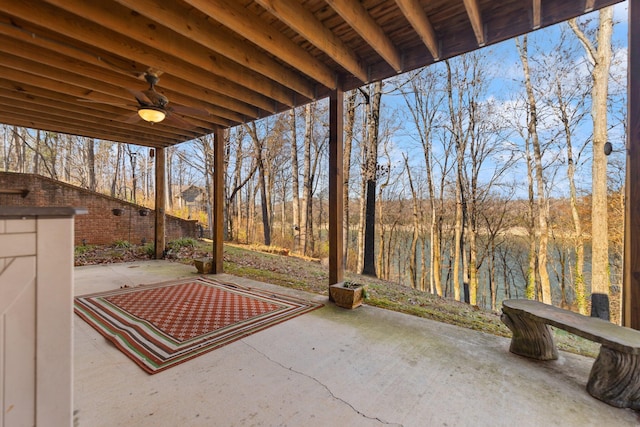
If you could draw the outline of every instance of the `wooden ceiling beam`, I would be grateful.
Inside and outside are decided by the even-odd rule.
[[[153,138],[141,139],[131,136],[118,136],[112,135],[105,131],[97,131],[93,130],[89,131],[68,125],[61,129],[58,123],[41,122],[39,121],[36,122],[29,118],[20,117],[9,114],[3,114],[3,116],[12,121],[10,125],[32,129],[39,129],[43,131],[67,134],[75,136],[92,138],[119,143],[135,144],[154,148],[169,147],[184,141],[178,141],[168,144],[164,142],[154,142]]]
[[[4,83],[5,80],[0,79],[0,86],[17,94],[21,93],[25,94],[26,98],[37,96],[50,97],[53,95],[53,100],[61,100],[63,103],[71,100],[72,96],[67,95],[67,99],[63,94],[47,89],[46,79],[10,69],[0,67],[0,74],[11,79],[13,83]],[[74,102],[77,108],[82,108],[82,113],[77,117],[90,116],[91,111],[95,110],[99,113],[103,113],[102,118],[103,121],[111,119],[104,117],[104,112],[113,116],[112,119],[120,122],[124,121],[129,115],[136,114],[136,109],[128,109],[121,106],[110,106],[106,104],[100,104],[98,109],[97,104],[88,103],[85,107],[77,106]],[[194,138],[199,133],[178,128],[174,128],[167,137],[176,136]],[[144,129],[139,126],[136,128],[129,128],[134,125],[128,125],[129,132],[133,132]],[[34,106],[34,116],[41,114],[41,110]],[[59,87],[61,84],[57,82],[53,82],[55,87]],[[213,126],[207,122],[208,127],[203,129],[211,129]],[[66,85],[66,87],[72,90],[72,86]],[[166,125],[156,126],[161,129]],[[142,121],[139,125],[146,126]]]
[[[595,0],[587,0],[585,1],[585,5],[584,12],[587,13],[593,11],[595,6]]]
[[[271,14],[287,25],[313,45],[325,53],[346,70],[352,74],[361,81],[365,83],[369,81],[367,70],[355,53],[338,38],[331,30],[326,27],[307,9],[297,1],[293,0],[255,0]]]
[[[79,40],[98,49],[162,70],[170,70],[172,74],[177,76],[187,81],[201,82],[215,80],[217,92],[242,101],[272,113],[276,111],[274,102],[266,96],[225,79],[217,78],[212,74],[183,60],[179,57],[174,57],[158,51],[121,35],[104,27],[83,20],[69,13],[46,4],[41,4],[35,9],[25,2],[0,2],[0,11],[24,21],[49,30],[53,30],[51,23],[56,23],[55,30],[64,36]]]
[[[399,74],[403,69],[401,55],[393,43],[360,2],[352,0],[325,0],[365,41],[370,46]]]
[[[147,127],[142,128],[133,124],[128,124],[120,120],[114,119],[112,117],[123,117],[128,114],[134,114],[134,112],[128,111],[122,111],[116,107],[105,108],[102,105],[100,109],[79,106],[76,104],[64,101],[58,94],[47,94],[46,91],[37,91],[37,88],[30,88],[20,91],[12,89],[10,85],[0,79],[0,98],[9,99],[32,104],[30,107],[34,112],[43,109],[59,111],[72,117],[91,117],[93,122],[113,122],[114,127],[120,128],[124,131],[135,134],[139,132],[143,129],[148,133],[156,135],[162,138],[175,138],[177,133],[189,135],[189,133],[173,131],[161,126]],[[190,137],[195,137],[197,133],[193,132]]]
[[[81,86],[87,88],[105,88],[105,82],[119,88],[128,87],[135,89],[146,89],[146,84],[130,77],[126,77],[77,60],[58,53],[12,39],[8,39],[0,47],[0,52],[4,52],[5,65],[11,68],[27,70],[38,70],[40,75],[52,77],[58,74],[58,80],[75,85],[84,82]],[[211,112],[209,116],[198,116],[198,120],[205,120],[218,125],[228,124],[232,121],[241,122],[246,118],[241,115],[201,101],[196,98],[187,97],[182,93],[189,92],[195,95],[202,94],[191,85],[180,85],[181,92],[169,92],[162,90],[168,97],[171,104],[202,108]],[[122,102],[137,106],[133,96],[127,91],[125,97]],[[91,79],[84,76],[94,76]]]
[[[30,83],[30,79],[36,78],[47,79],[51,79],[51,86],[41,80],[37,80],[42,87],[66,87],[69,91],[66,93],[91,92],[92,87],[96,88],[95,95],[115,97],[119,95],[113,95],[108,89],[111,85],[107,85],[89,78],[66,71],[53,68],[36,63],[34,64],[27,60],[10,55],[3,55],[3,65],[7,70],[12,69],[18,73],[22,73],[22,76],[13,73],[14,80]],[[138,108],[137,103],[131,100],[132,96],[122,88],[124,93],[116,102],[104,102],[105,104],[119,106],[135,113]],[[205,129],[213,129],[213,123],[204,121],[194,117],[189,119],[194,125],[201,126]],[[91,95],[83,98],[90,99],[95,98],[92,92]],[[30,71],[35,71],[39,74],[30,74]],[[70,88],[76,86],[75,90]],[[121,88],[115,87],[119,91]]]
[[[38,129],[45,129],[53,132],[80,135],[84,135],[84,132],[89,132],[93,135],[99,134],[103,139],[123,141],[128,142],[130,138],[139,141],[143,141],[148,138],[142,138],[138,135],[132,135],[128,133],[96,124],[84,122],[69,122],[66,118],[40,114],[31,110],[27,110],[0,103],[0,112],[4,118],[8,118],[12,119],[12,123],[21,122],[20,126]],[[184,137],[173,140],[158,137],[154,135],[149,135],[148,141],[153,141],[164,146],[168,146],[185,141]]]
[[[141,54],[149,60],[148,66],[172,73],[173,60],[166,57],[172,57],[188,63],[221,78],[227,79],[256,94],[266,94],[269,98],[289,106],[295,105],[292,91],[255,72],[216,54],[209,49],[191,42],[186,38],[169,29],[150,20],[144,16],[133,13],[122,7],[104,2],[77,0],[45,0],[46,2],[74,15],[81,17],[121,38],[124,36],[135,41],[127,40],[126,44],[134,46],[138,43],[142,45],[133,52],[129,51],[124,57],[137,60]],[[98,47],[108,35],[94,29],[95,34],[88,41]],[[74,24],[78,26],[77,17]],[[271,108],[275,111],[275,106]]]
[[[532,28],[535,30],[540,28],[541,26],[541,0],[531,0],[533,1],[532,8]]]
[[[48,100],[39,96],[35,96],[33,91],[28,93],[2,88],[0,93],[4,99],[12,99],[11,103],[4,103],[8,106],[14,106],[33,111],[37,115],[46,115],[61,118],[66,117],[68,121],[93,123],[102,126],[121,130],[128,133],[153,134],[160,138],[170,139],[181,138],[194,139],[203,131],[211,130],[211,128],[203,128],[190,130],[174,127],[166,123],[152,125],[139,120],[140,125],[124,122],[125,118],[137,115],[136,111],[127,111],[119,112],[115,110],[108,111],[95,109],[88,107],[80,111],[77,105],[69,104],[62,100]]]
[[[482,16],[480,10],[477,0],[464,0],[464,4],[476,38],[479,47],[483,47],[486,43],[484,33]]]
[[[422,40],[433,57],[436,61],[440,59],[440,52],[438,39],[429,18],[424,10],[417,0],[396,0],[396,3],[405,17]]]
[[[29,72],[17,70],[3,66],[3,63],[0,63],[0,75],[5,78],[17,82],[18,84],[23,83],[61,93],[70,95],[76,97],[76,99],[83,98],[109,105],[114,105],[124,107],[125,105],[121,98],[105,94],[84,89],[74,85],[58,81],[36,75]]]
[[[12,54],[60,68],[67,69],[123,87],[133,88],[134,85],[144,85],[141,80],[133,77],[134,73],[126,73],[122,70],[118,70],[103,59],[76,49],[38,37],[33,37],[30,33],[8,25],[0,25],[0,35],[7,36],[4,43],[0,44],[0,50]],[[160,90],[167,89],[173,91],[178,97],[172,94],[169,99],[176,100],[184,94],[182,105],[203,108],[209,111],[212,115],[221,117],[236,122],[242,122],[248,118],[254,118],[258,116],[258,111],[253,107],[242,102],[195,85],[167,74],[162,77]],[[186,96],[191,97],[187,102]]]
[[[235,0],[184,0],[184,1],[208,16],[255,44],[329,89],[336,89],[337,75],[325,64],[310,54],[274,28],[263,21],[249,10],[246,9]]]
[[[136,108],[137,106],[135,99],[128,91],[121,87],[102,82],[68,70],[53,67],[5,53],[2,60],[2,66],[12,69],[44,78],[75,86],[78,88],[79,93],[97,92],[118,99],[120,103]]]
[[[284,67],[255,46],[242,42],[229,30],[223,26],[213,28],[212,22],[202,15],[194,13],[181,4],[164,0],[116,0],[121,4],[157,22],[183,36],[198,43],[204,47],[225,57],[248,69],[252,70],[309,99],[314,98],[314,87],[312,83],[293,70]],[[157,39],[161,31],[156,27],[154,30],[144,29],[150,39]],[[157,42],[164,44],[161,39]],[[293,106],[293,102],[290,102],[289,106]],[[193,53],[199,55],[198,51]],[[166,35],[171,37],[171,33]]]

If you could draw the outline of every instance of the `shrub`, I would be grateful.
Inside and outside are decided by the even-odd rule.
[[[114,247],[122,249],[128,249],[132,247],[132,245],[129,241],[125,240],[116,240],[113,244]]]
[[[93,245],[79,245],[74,248],[74,254],[75,256],[79,256],[84,254],[92,250],[95,246]]]
[[[198,242],[195,239],[191,238],[181,238],[168,242],[167,247],[171,250],[178,250],[185,247],[191,248],[195,248]]]

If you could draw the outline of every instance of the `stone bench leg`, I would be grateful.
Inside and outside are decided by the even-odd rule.
[[[213,269],[213,263],[212,259],[206,258],[202,258],[200,259],[195,259],[194,262],[195,267],[197,268],[197,272],[200,274],[208,274],[212,273]]]
[[[592,368],[587,385],[587,391],[594,397],[616,407],[640,410],[640,356],[631,354],[623,353],[611,348],[602,345],[598,356]]]
[[[502,321],[513,333],[510,349],[511,352],[519,355],[540,360],[554,360],[558,358],[558,351],[554,342],[552,333],[549,327],[545,324],[531,319],[515,311],[503,307]]]

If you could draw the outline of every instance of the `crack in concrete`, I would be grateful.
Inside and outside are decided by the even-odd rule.
[[[351,403],[340,397],[336,396],[328,386],[316,378],[303,372],[295,370],[291,367],[288,367],[270,357],[260,350],[244,341],[241,342],[246,345],[271,362],[289,371],[305,377],[313,381],[318,384],[328,392],[333,399],[342,403],[351,408],[356,413],[364,418],[379,422],[380,423],[386,425],[392,425],[400,427],[403,427],[403,424],[385,421],[378,417],[369,416],[356,408]]]

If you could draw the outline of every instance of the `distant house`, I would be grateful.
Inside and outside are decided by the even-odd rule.
[[[179,199],[178,204],[182,207],[187,207],[188,213],[188,217],[190,220],[191,216],[192,210],[201,211],[206,211],[206,193],[203,188],[194,185],[190,185],[189,187],[179,193],[177,197]]]

